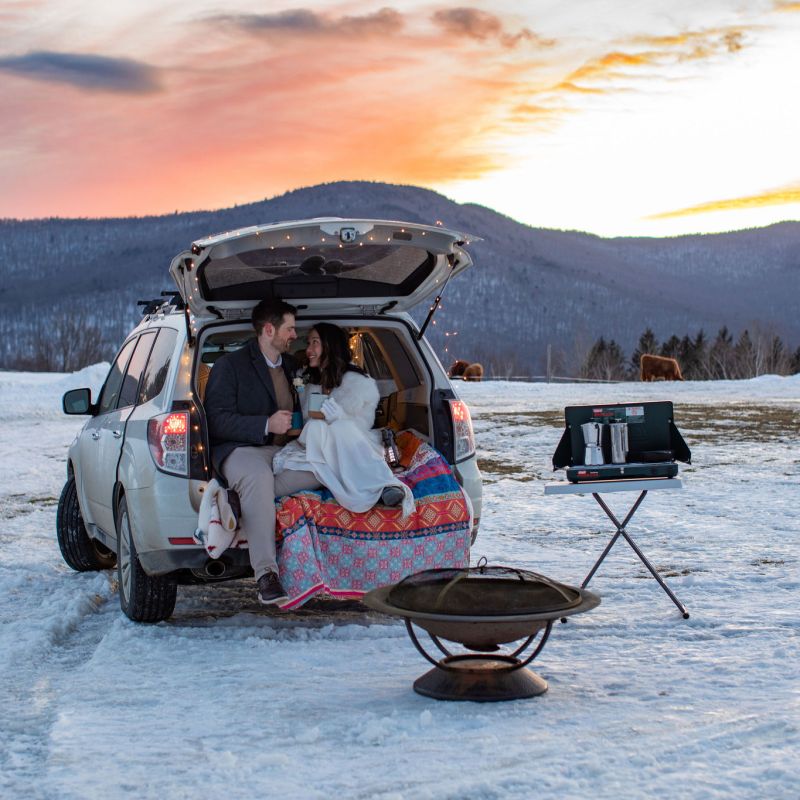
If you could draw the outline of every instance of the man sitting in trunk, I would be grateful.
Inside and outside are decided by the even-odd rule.
[[[240,349],[224,356],[216,362],[208,380],[204,402],[210,437],[212,463],[216,472],[224,476],[229,487],[238,493],[241,507],[240,535],[248,541],[250,560],[258,586],[258,600],[265,605],[277,604],[288,599],[279,577],[276,556],[275,533],[276,520],[275,497],[321,486],[312,472],[286,470],[276,477],[273,473],[272,463],[275,453],[286,443],[296,399],[292,382],[296,365],[287,351],[295,338],[295,308],[279,299],[262,300],[252,311],[252,321],[257,336]]]

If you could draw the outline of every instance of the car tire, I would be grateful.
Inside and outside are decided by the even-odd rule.
[[[123,496],[119,504],[117,515],[117,563],[121,611],[132,620],[138,622],[158,622],[169,618],[174,610],[177,594],[177,581],[171,575],[151,576],[145,573],[138,558],[128,511],[126,498]]]
[[[58,544],[64,561],[73,569],[80,572],[112,569],[116,563],[116,555],[101,543],[89,537],[83,519],[78,500],[77,488],[74,476],[70,476],[64,486],[58,503],[56,523]]]

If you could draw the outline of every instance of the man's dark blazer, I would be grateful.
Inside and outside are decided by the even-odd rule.
[[[220,474],[223,461],[236,447],[272,444],[273,434],[265,437],[264,433],[268,418],[278,410],[277,401],[273,384],[265,359],[255,338],[241,348],[218,359],[211,370],[205,392],[204,405],[210,438],[212,462],[215,470]],[[282,358],[283,368],[291,388],[296,364],[293,358],[285,353]]]

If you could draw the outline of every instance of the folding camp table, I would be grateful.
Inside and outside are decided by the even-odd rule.
[[[624,538],[680,611],[684,619],[689,619],[689,612],[667,585],[627,531],[626,527],[643,501],[649,491],[664,489],[682,489],[682,481],[678,478],[653,478],[647,479],[608,480],[574,483],[566,481],[546,484],[544,490],[545,495],[568,494],[591,494],[615,526],[617,530],[582,583],[581,588],[586,587],[620,536]],[[621,523],[603,500],[601,494],[622,491],[639,491],[640,494]]]

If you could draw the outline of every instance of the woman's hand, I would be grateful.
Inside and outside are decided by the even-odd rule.
[[[337,401],[332,397],[329,396],[325,399],[320,408],[321,413],[323,414],[327,422],[332,422],[347,415]]]

